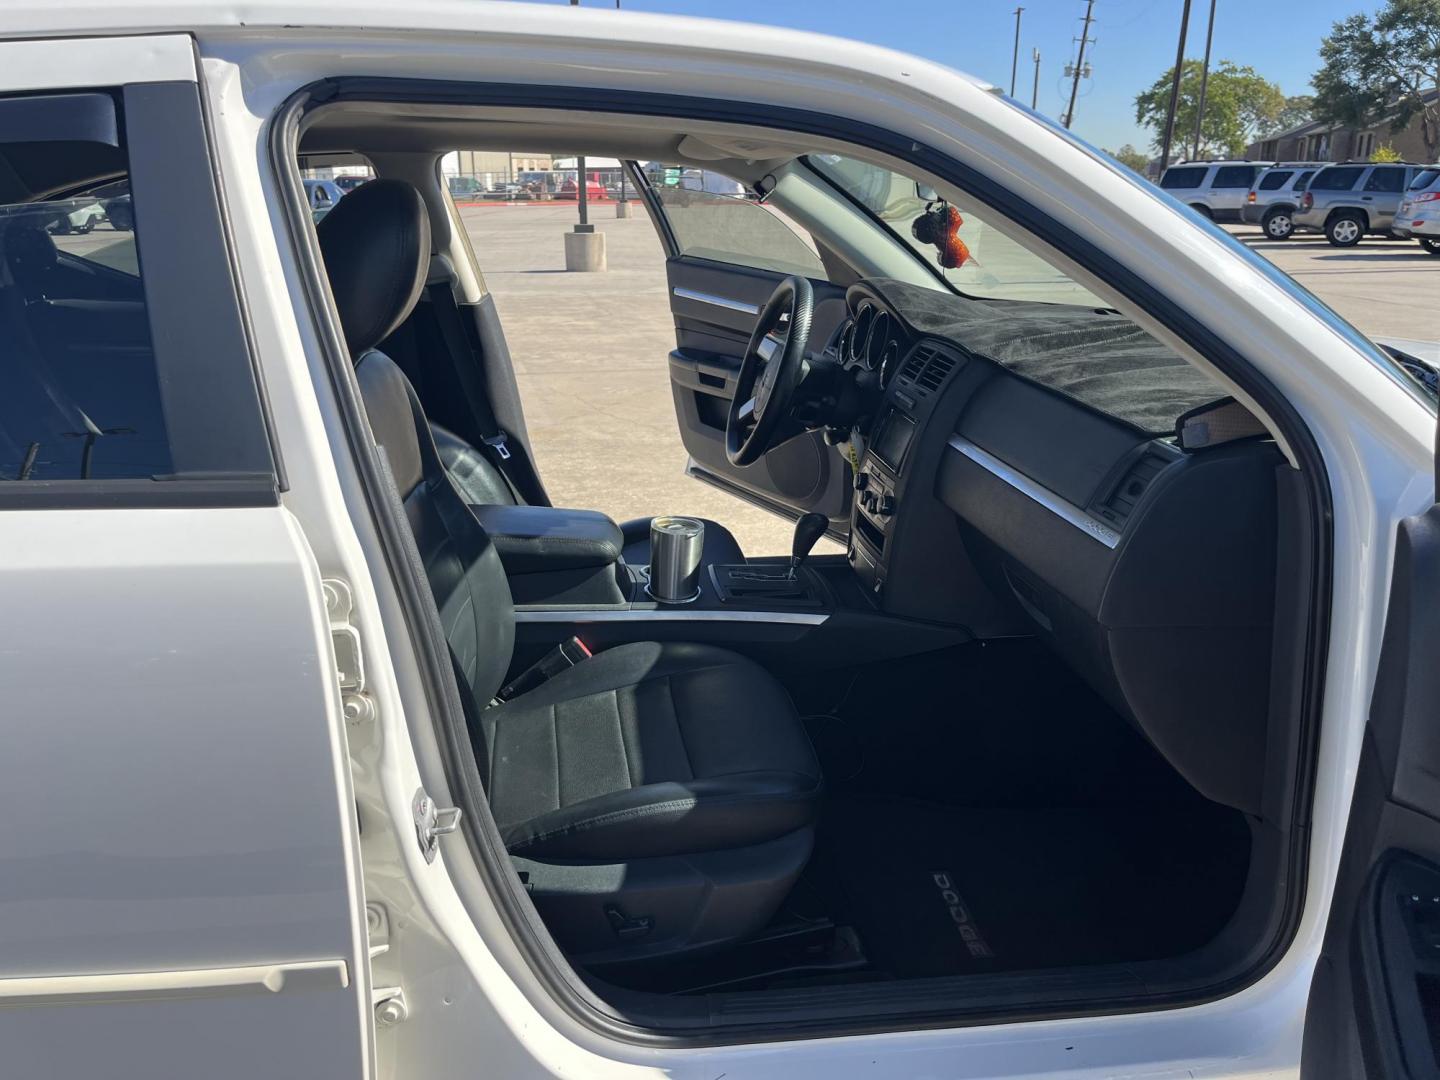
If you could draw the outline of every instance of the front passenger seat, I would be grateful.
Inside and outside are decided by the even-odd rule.
[[[820,782],[819,766],[793,706],[777,680],[749,659],[706,645],[638,642],[603,651],[515,699],[491,704],[511,662],[515,620],[508,585],[496,550],[446,473],[419,401],[402,371],[375,346],[408,316],[424,284],[430,248],[429,221],[419,192],[401,181],[377,180],[348,195],[316,226],[333,294],[375,441],[383,450],[427,574],[461,686],[472,742],[491,810],[518,870],[551,930],[578,961],[593,964],[663,956],[742,939],[765,926],[810,857]]]

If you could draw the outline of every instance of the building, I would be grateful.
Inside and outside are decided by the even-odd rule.
[[[1428,163],[1430,156],[1422,137],[1421,116],[1417,113],[1405,128],[1397,132],[1392,131],[1389,117],[1365,127],[1353,128],[1322,121],[1313,121],[1257,140],[1247,147],[1246,157],[1255,160],[1324,161],[1367,160],[1382,146],[1391,146],[1403,160]],[[1426,96],[1431,103],[1440,99],[1440,89],[1431,89]]]
[[[492,151],[460,150],[446,155],[442,160],[442,171],[446,176],[467,177],[476,181],[481,188],[488,188],[513,180],[522,172],[547,172],[552,168],[553,154],[512,153]]]

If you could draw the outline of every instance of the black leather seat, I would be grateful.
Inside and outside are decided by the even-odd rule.
[[[419,192],[404,182],[378,180],[351,192],[316,228],[374,438],[383,450],[427,573],[467,704],[472,740],[494,816],[541,912],[560,942],[591,963],[673,953],[741,938],[765,925],[809,858],[820,780],[818,765],[793,706],[777,681],[749,659],[709,646],[639,642],[603,651],[516,699],[490,704],[510,665],[514,636],[513,605],[499,555],[443,466],[418,399],[399,367],[374,347],[408,315],[422,288],[430,248],[428,219]]]

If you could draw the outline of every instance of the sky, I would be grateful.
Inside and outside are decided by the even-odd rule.
[[[1009,89],[1016,5],[1022,6],[1020,63],[1015,96],[1029,105],[1033,81],[1032,47],[1041,52],[1038,110],[1058,119],[1068,102],[1069,84],[1061,72],[1074,55],[1085,11],[1085,0],[883,0],[621,0],[625,9],[731,19],[827,33],[858,39],[920,55]],[[1150,138],[1134,121],[1134,98],[1173,64],[1184,0],[1096,0],[1087,53],[1093,78],[1082,81],[1073,128],[1081,138],[1111,151],[1126,143],[1147,150]],[[1358,11],[1375,11],[1381,0],[1217,0],[1212,58],[1250,65],[1289,95],[1310,93],[1309,80],[1319,65],[1319,44],[1334,22]],[[1209,0],[1193,0],[1186,55],[1203,57]],[[613,0],[580,0],[584,7],[613,7]],[[535,0],[563,4],[569,0]]]

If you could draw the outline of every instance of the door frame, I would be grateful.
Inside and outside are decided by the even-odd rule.
[[[286,175],[299,119],[308,107],[348,100],[510,106],[721,120],[797,131],[867,147],[946,180],[1044,241],[1070,261],[1097,276],[1241,387],[1277,425],[1287,448],[1299,464],[1306,509],[1311,520],[1308,593],[1312,617],[1300,680],[1306,731],[1317,733],[1326,666],[1330,622],[1332,521],[1328,472],[1318,443],[1292,403],[1222,335],[1168,297],[1138,271],[1106,253],[1040,208],[958,160],[901,135],[861,122],[788,107],[601,88],[473,83],[423,79],[340,77],[298,90],[282,109],[271,144],[271,164],[277,175]],[[610,1040],[653,1046],[692,1047],[793,1039],[864,1031],[926,1029],[1193,1005],[1229,998],[1258,981],[1287,954],[1304,909],[1309,850],[1295,829],[1290,883],[1272,939],[1244,971],[1179,997],[1040,1011],[992,1011],[978,1017],[964,1011],[870,1015],[863,1019],[819,1019],[741,1026],[727,1030],[654,1026],[621,1016],[599,1002],[555,951],[514,881],[481,795],[468,753],[455,753],[454,732],[465,729],[432,603],[412,574],[398,573],[395,578],[439,711],[442,731],[452,744],[444,762],[452,789],[463,793],[478,812],[467,817],[466,841],[538,986],[576,1022]],[[1291,813],[1298,824],[1308,820],[1315,759],[1309,752],[1300,763]],[[392,545],[391,567],[405,566],[405,541],[377,505],[377,518]],[[339,384],[347,382],[348,362],[334,337],[328,358]],[[319,324],[332,324],[323,293],[311,286],[311,310]],[[318,266],[303,231],[291,229],[299,260]],[[374,458],[374,451],[357,438],[354,450],[359,460]],[[375,491],[384,490],[377,470]]]

